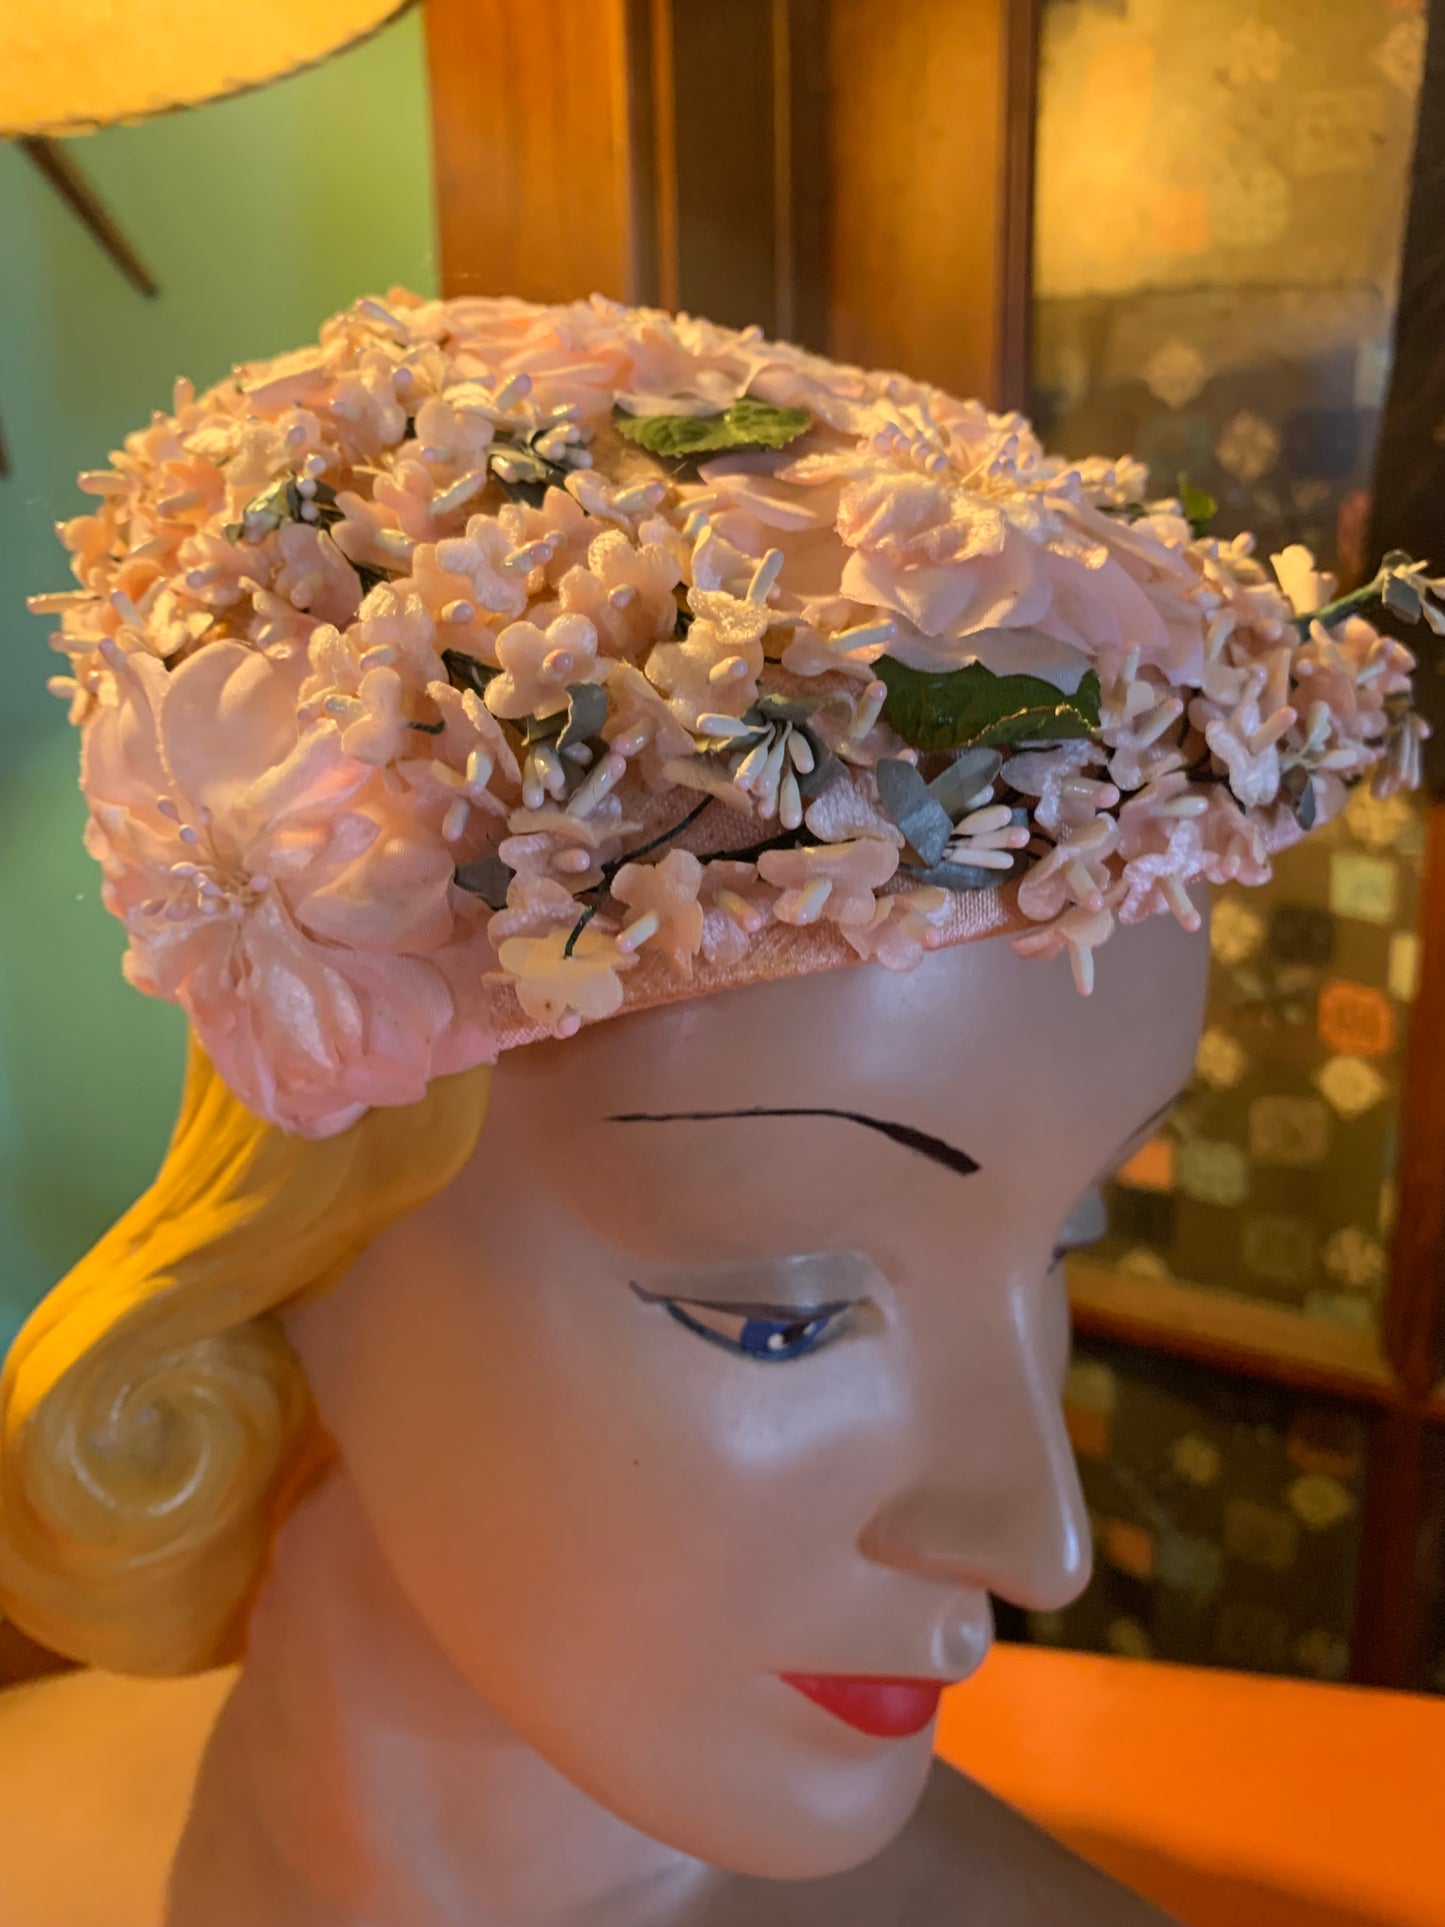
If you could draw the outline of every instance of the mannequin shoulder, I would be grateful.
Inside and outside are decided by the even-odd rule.
[[[225,1670],[182,1680],[136,1680],[95,1672],[73,1673],[0,1693],[0,1927],[160,1927],[167,1872],[182,1828],[203,1749],[236,1675]]]

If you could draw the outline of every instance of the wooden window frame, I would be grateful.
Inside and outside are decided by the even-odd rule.
[[[1001,406],[1022,405],[1027,383],[1032,235],[1032,136],[1038,0],[683,0],[428,0],[427,21],[443,291],[500,294],[555,301],[595,292],[761,326],[848,361],[892,366]]]

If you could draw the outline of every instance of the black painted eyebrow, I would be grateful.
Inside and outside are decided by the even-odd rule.
[[[915,1127],[845,1110],[826,1107],[748,1107],[743,1109],[653,1114],[643,1113],[614,1114],[603,1121],[627,1124],[682,1121],[703,1122],[758,1118],[824,1118],[846,1121],[875,1132],[906,1149],[927,1158],[961,1176],[975,1174],[981,1167],[967,1152]]]

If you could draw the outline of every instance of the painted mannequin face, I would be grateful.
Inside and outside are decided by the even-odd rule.
[[[503,1058],[478,1154],[444,1195],[376,1240],[339,1291],[291,1315],[290,1328],[386,1559],[424,1626],[458,1671],[525,1743],[595,1800],[645,1834],[722,1868],[785,1879],[838,1872],[876,1853],[911,1815],[929,1766],[931,1695],[857,1683],[958,1681],[981,1662],[991,1637],[990,1592],[1039,1610],[1073,1599],[1089,1576],[1087,1524],[1059,1408],[1068,1322],[1058,1252],[1092,1187],[1149,1132],[1189,1073],[1208,946],[1160,920],[1119,933],[1091,1002],[1077,997],[1064,964],[1023,963],[999,940],[938,952],[908,977],[863,966],[638,1014]]]

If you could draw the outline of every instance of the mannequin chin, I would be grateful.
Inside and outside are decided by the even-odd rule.
[[[638,1014],[503,1057],[477,1154],[443,1194],[378,1237],[338,1289],[289,1313],[286,1326],[385,1564],[429,1640],[511,1734],[593,1801],[650,1839],[729,1872],[793,1879],[833,1875],[871,1858],[907,1824],[929,1772],[930,1727],[889,1737],[863,1730],[890,1701],[838,1680],[958,1681],[980,1664],[991,1638],[990,1593],[1042,1610],[1073,1599],[1089,1577],[1088,1527],[1060,1411],[1068,1316],[1058,1249],[1094,1185],[1151,1132],[1190,1072],[1202,1004],[1208,940],[1158,920],[1119,932],[1086,1003],[1062,963],[1024,963],[1000,940],[941,950],[905,977],[868,966],[768,984]],[[822,1693],[802,1692],[788,1677],[824,1678]]]

